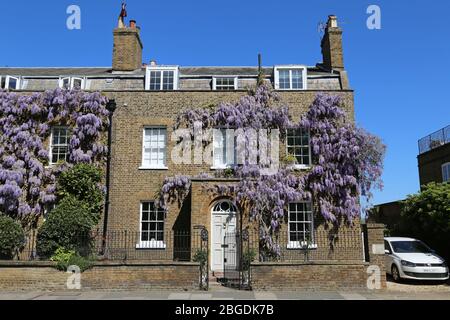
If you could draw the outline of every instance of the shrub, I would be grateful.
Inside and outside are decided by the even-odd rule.
[[[84,257],[80,255],[74,250],[69,250],[63,247],[61,247],[56,250],[54,254],[50,260],[57,263],[56,268],[61,271],[67,271],[70,266],[79,266],[81,273],[92,267],[93,263],[91,259]]]
[[[450,183],[441,183],[443,184],[429,183],[419,194],[411,195],[403,202],[403,207],[399,225],[396,234],[404,236],[410,236],[422,240],[441,255],[449,261],[450,255],[448,248],[448,244],[450,241]]]
[[[48,218],[38,231],[37,240],[37,252],[40,257],[46,258],[52,256],[60,246],[69,250],[73,250],[84,253],[89,252],[92,244],[92,240],[90,236],[90,232],[96,223],[95,219],[93,219],[88,205],[84,202],[79,200],[72,196],[68,196],[59,203],[56,208],[51,211]]]
[[[92,165],[86,164],[78,164],[64,172],[58,177],[57,192],[59,197],[64,198],[68,196],[72,196],[81,201],[85,202],[88,206],[91,213],[96,221],[98,222],[103,204],[103,193],[99,185],[102,178],[102,171],[98,168]]]
[[[7,258],[12,258],[17,251],[23,247],[25,240],[25,235],[22,226],[13,219],[7,216],[0,214],[0,257]]]

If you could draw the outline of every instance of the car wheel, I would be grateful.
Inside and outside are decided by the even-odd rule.
[[[392,277],[395,283],[396,282],[400,282],[401,279],[399,271],[397,266],[396,265],[392,265],[391,272]]]

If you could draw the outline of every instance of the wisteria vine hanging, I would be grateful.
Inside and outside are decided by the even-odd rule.
[[[107,151],[101,134],[108,126],[108,112],[106,108],[107,98],[99,93],[89,93],[76,90],[67,90],[57,89],[40,93],[34,93],[29,95],[5,91],[0,91],[0,211],[6,214],[22,220],[33,221],[42,214],[45,206],[55,202],[55,181],[58,174],[72,164],[83,163],[93,163],[98,164],[104,161]],[[49,167],[49,151],[44,144],[50,135],[52,126],[67,126],[71,133],[68,149],[70,162]]]
[[[382,188],[381,178],[385,148],[380,139],[351,123],[346,123],[345,113],[341,107],[341,97],[334,95],[318,94],[307,113],[296,122],[289,118],[288,107],[280,103],[278,96],[266,85],[261,85],[253,92],[243,97],[236,103],[222,103],[216,108],[201,108],[185,110],[177,117],[174,128],[186,127],[191,129],[200,122],[203,128],[223,127],[227,128],[278,129],[283,132],[289,128],[301,128],[310,131],[310,144],[313,162],[311,169],[300,173],[289,166],[280,169],[277,173],[270,175],[263,174],[261,166],[244,163],[233,168],[234,175],[241,181],[234,185],[216,183],[207,190],[217,195],[234,194],[236,201],[252,219],[258,221],[261,246],[268,254],[280,255],[280,248],[277,241],[280,228],[285,220],[286,209],[289,202],[311,200],[325,220],[338,225],[344,220],[349,223],[360,214],[360,195],[370,199],[371,195],[370,190],[374,187]],[[167,210],[170,203],[181,193],[185,198],[190,188],[190,179],[186,175],[173,178],[169,178],[164,182],[160,196],[160,206]]]

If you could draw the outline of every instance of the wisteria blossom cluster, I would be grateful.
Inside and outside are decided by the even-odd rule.
[[[99,93],[88,93],[77,90],[67,90],[58,89],[51,91],[27,95],[5,91],[0,91],[0,211],[14,217],[32,220],[42,214],[45,206],[54,203],[56,199],[56,176],[72,164],[83,163],[98,163],[103,162],[107,152],[107,148],[102,142],[101,132],[108,127],[108,112],[106,108],[107,99]],[[71,133],[69,145],[69,163],[48,167],[49,159],[49,151],[44,145],[44,141],[49,138],[52,126],[67,126]]]
[[[345,114],[340,107],[341,100],[339,96],[335,96],[320,94],[316,98],[309,110],[300,122],[300,126],[309,131],[312,156],[314,164],[311,170],[304,178],[306,187],[313,195],[313,199],[325,220],[335,223],[339,223],[342,216],[349,222],[361,214],[359,196],[363,196],[370,200],[371,195],[370,190],[374,187],[382,188],[381,178],[385,148],[379,138],[350,123],[345,123]]]
[[[310,132],[313,163],[311,170],[303,172],[296,171],[291,167],[281,168],[276,174],[264,175],[261,165],[242,164],[233,168],[234,177],[240,178],[240,182],[234,185],[216,183],[213,187],[209,187],[207,191],[220,195],[233,195],[239,208],[252,219],[258,222],[260,235],[260,248],[268,254],[276,256],[280,254],[280,248],[277,241],[281,225],[286,221],[286,210],[289,202],[311,200],[325,220],[338,225],[344,220],[349,223],[360,214],[359,196],[371,197],[370,190],[374,187],[381,187],[382,164],[385,151],[385,147],[378,138],[346,121],[345,113],[341,107],[341,100],[338,96],[318,94],[307,113],[296,123],[289,118],[288,107],[281,105],[273,106],[274,102],[278,102],[278,98],[269,87],[262,85],[250,94],[241,98],[237,103],[222,103],[217,108],[185,110],[176,120],[175,129],[183,125],[188,127],[201,122],[203,129],[217,126],[229,128],[278,129],[283,132],[289,128],[302,128]],[[162,191],[168,194],[167,199],[177,196],[180,191],[185,198],[190,186],[189,177],[166,179]]]

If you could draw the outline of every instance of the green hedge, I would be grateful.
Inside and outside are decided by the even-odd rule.
[[[24,231],[21,225],[10,217],[0,214],[0,257],[9,259],[13,258],[14,254],[24,246],[25,242],[25,236]]]
[[[37,240],[37,254],[42,258],[48,258],[52,256],[58,248],[63,247],[69,250],[74,250],[78,253],[85,255],[89,254],[92,245],[90,235],[91,230],[96,223],[96,219],[92,217],[90,207],[84,202],[79,200],[73,196],[68,196],[61,200],[57,207],[50,212],[49,216],[38,231]]]

